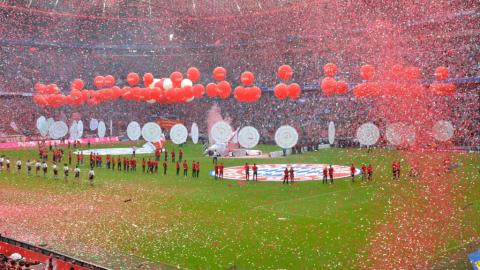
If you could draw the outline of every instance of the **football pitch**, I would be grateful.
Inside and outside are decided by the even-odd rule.
[[[82,183],[75,183],[71,174],[66,184],[61,176],[55,181],[50,171],[47,178],[26,175],[25,161],[37,157],[37,150],[1,151],[12,161],[12,172],[0,172],[0,233],[116,269],[166,269],[175,267],[191,269],[365,269],[374,258],[382,224],[397,224],[396,218],[400,211],[410,211],[398,201],[417,203],[416,192],[425,188],[417,177],[408,176],[409,166],[405,159],[414,153],[382,149],[343,149],[333,148],[278,158],[256,159],[220,159],[227,167],[256,162],[258,164],[292,164],[317,163],[349,166],[352,162],[358,167],[363,163],[373,165],[373,180],[362,182],[359,176],[353,184],[349,178],[337,179],[334,184],[324,184],[320,181],[308,181],[285,185],[280,182],[250,182],[214,179],[209,173],[213,169],[212,158],[202,157],[202,145],[186,144],[184,157],[190,165],[192,160],[201,162],[200,178],[184,177],[175,175],[174,163],[169,162],[168,174],[164,176],[161,167],[158,174],[143,174],[140,159],[148,155],[137,155],[137,172],[127,172],[97,167],[94,187],[89,186],[86,179],[87,165],[82,166]],[[451,153],[457,168],[438,176],[438,181],[452,181],[452,189],[448,194],[449,203],[453,205],[455,222],[449,225],[456,226],[455,233],[439,238],[434,247],[428,250],[429,267],[435,269],[468,269],[468,259],[459,250],[471,244],[480,246],[480,154]],[[391,176],[391,163],[395,160],[402,161],[402,178],[394,181]],[[20,157],[24,163],[21,174],[16,172],[15,162]],[[258,148],[266,152],[279,150],[274,146],[265,145]],[[167,150],[175,147],[168,143]],[[425,208],[429,205],[418,205]]]

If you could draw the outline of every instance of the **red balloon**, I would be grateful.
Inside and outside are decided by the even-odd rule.
[[[441,96],[452,96],[454,95],[456,90],[456,86],[454,84],[438,83],[434,83],[430,85],[430,89],[431,89],[434,95]]]
[[[151,94],[152,90],[148,88],[142,88],[140,93],[141,97],[140,101],[146,101],[151,99]]]
[[[171,88],[169,89],[164,91],[165,96],[168,101],[175,101],[176,97],[176,93],[174,89],[175,88]]]
[[[404,68],[403,66],[399,64],[396,64],[391,67],[390,72],[393,78],[396,79],[402,78],[404,73]]]
[[[420,68],[416,67],[409,67],[405,68],[404,72],[406,79],[411,80],[419,80],[421,77],[421,72]]]
[[[213,74],[212,75],[214,79],[218,81],[222,81],[225,80],[226,76],[227,76],[227,72],[225,68],[221,67],[217,67],[213,70]],[[208,92],[207,93],[208,95]]]
[[[64,96],[60,94],[53,94],[55,95],[51,95],[48,99],[49,105],[52,107],[59,107],[63,105],[64,105],[65,96]]]
[[[121,90],[123,91],[122,96],[122,98],[126,100],[130,100],[133,99],[133,95],[132,90],[130,87],[125,87]]]
[[[194,97],[198,98],[203,96],[205,92],[205,90],[204,86],[200,84],[197,84],[192,87],[192,92]]]
[[[115,87],[112,87],[113,96],[112,98],[116,99],[120,97],[121,96],[123,92],[122,89],[121,89],[117,86],[113,86]]]
[[[251,93],[251,97],[250,101],[253,102],[258,101],[261,97],[261,95],[262,93],[260,88],[256,86],[255,86],[253,87],[252,87],[250,91]]]
[[[170,75],[170,78],[174,86],[175,87],[179,87],[181,84],[182,79],[183,81],[183,76],[181,72],[175,71]]]
[[[283,83],[280,83],[276,85],[274,89],[274,94],[278,99],[283,100],[287,98],[288,96],[288,87],[287,85]]]
[[[60,92],[56,84],[50,84],[46,86],[46,90],[45,90],[47,94],[56,94]]]
[[[301,88],[297,83],[293,83],[288,86],[288,94],[291,99],[295,100],[299,98],[301,93]]]
[[[208,84],[207,84],[206,88],[206,92],[209,97],[214,97],[218,96],[219,92],[218,94],[217,85],[214,83],[210,83]]]
[[[46,101],[43,95],[34,95],[33,98],[33,100],[36,104],[44,106],[45,104],[46,106]]]
[[[82,100],[82,92],[78,90],[73,90],[72,92],[71,90],[70,96],[75,100]]]
[[[132,72],[127,75],[127,82],[130,86],[134,86],[138,84],[140,80],[140,78],[138,74],[133,72]]]
[[[145,87],[149,87],[153,82],[154,81],[154,77],[152,73],[145,73],[143,77],[144,85]]]
[[[283,65],[278,68],[277,74],[279,78],[286,81],[291,79],[293,75],[293,69],[288,65]]]
[[[115,80],[114,76],[110,75],[106,75],[108,76],[105,76],[104,83],[104,87],[113,87],[115,84]]]
[[[246,99],[246,93],[247,95],[245,88],[242,86],[237,86],[234,90],[234,98],[241,102],[245,101]]]
[[[374,77],[375,69],[373,66],[366,64],[367,65],[363,65],[360,70],[361,76],[364,80],[370,80]]]
[[[327,63],[323,68],[325,76],[332,77],[337,73],[337,66],[335,64],[331,63]]]
[[[105,83],[105,77],[103,76],[96,76],[94,79],[94,84],[96,88],[97,86],[97,89],[103,88]]]
[[[76,89],[77,90],[82,90],[84,87],[84,81],[80,79],[75,79],[72,83],[72,88]]]
[[[75,103],[75,101],[73,97],[69,95],[68,95],[64,97],[64,104],[69,105],[74,105]]]
[[[151,92],[150,95],[150,99],[153,99],[158,101],[158,100],[162,94],[163,94],[161,89],[157,87],[154,87]]]
[[[362,84],[359,84],[353,88],[353,92],[354,96],[359,97],[364,97],[366,96],[368,92],[367,91],[367,87],[365,83],[360,83]]]
[[[324,94],[324,95],[329,96],[333,95],[336,91],[337,83],[332,77],[326,77],[322,80],[321,84],[321,88]]]
[[[174,93],[174,101],[180,102],[184,102],[185,100],[183,96],[183,92],[181,88],[179,88],[175,87],[174,89],[173,87]]]
[[[336,87],[336,92],[339,94],[345,94],[347,92],[348,88],[348,86],[346,82],[344,81],[338,81]]]
[[[37,83],[34,85],[34,89],[40,94],[45,94],[46,92],[47,86],[45,84],[41,83]]]
[[[449,75],[449,71],[447,67],[441,66],[435,69],[435,78],[438,80],[445,80],[447,79]]]
[[[229,97],[231,93],[231,85],[226,81],[220,81],[217,85],[217,89],[219,97],[223,99],[225,99]]]
[[[94,98],[92,98],[88,100],[87,103],[88,105],[93,107],[94,106],[100,105],[99,104],[100,102],[96,99]]]
[[[193,83],[197,82],[200,78],[201,74],[199,70],[195,67],[190,67],[187,71],[187,78],[191,80]]]
[[[243,84],[247,86],[249,86],[253,84],[255,80],[255,77],[253,73],[248,71],[246,71],[242,73],[240,79]]]

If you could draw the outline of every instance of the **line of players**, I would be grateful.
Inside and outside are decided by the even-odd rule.
[[[106,161],[106,169],[121,171],[130,172],[130,171],[135,172],[137,171],[137,161],[134,154],[131,158],[123,157],[119,157],[115,158],[110,155],[106,155],[105,159]],[[175,157],[176,156],[172,155],[171,163],[175,163],[176,175],[180,177],[180,172],[183,167],[183,176],[187,178],[188,174],[189,168],[191,168],[192,172],[191,174],[193,178],[198,178],[200,173],[200,162],[193,160],[190,166],[186,159],[182,163],[183,154],[179,156],[179,160],[175,161]],[[143,173],[158,173],[159,163],[159,155],[154,159],[147,158],[149,159],[142,158],[141,165]],[[91,153],[90,158],[90,167],[97,167],[101,168],[103,164],[103,156]],[[165,157],[162,163],[163,171],[163,175],[167,175],[168,169],[168,152],[165,152]]]
[[[32,171],[35,167],[35,175],[39,177],[42,170],[43,174],[43,177],[46,178],[48,174],[48,165],[45,159],[41,161],[39,160],[27,160],[26,164],[27,174],[28,176],[32,176]],[[73,171],[74,175],[74,180],[79,183],[80,181],[80,175],[81,171],[78,165],[72,170],[69,167],[65,162],[63,169],[64,181],[67,183],[70,171]],[[0,158],[0,171],[4,171],[4,164],[5,166],[5,171],[10,174],[10,167],[11,163],[8,157],[2,156]],[[52,168],[54,180],[59,178],[59,167],[56,161],[53,161]],[[88,173],[88,180],[90,185],[94,186],[95,173],[92,166]],[[22,169],[22,160],[18,159],[15,164],[17,169],[17,173],[21,173]]]
[[[245,176],[245,180],[248,181],[250,180],[250,167],[252,170],[252,181],[258,181],[258,168],[256,164],[254,164],[251,167],[247,162],[244,167]],[[328,169],[325,165],[322,172],[323,174],[322,184],[327,184],[329,178],[331,184],[333,184],[334,174],[334,169],[332,165],[329,165]],[[294,180],[295,171],[293,166],[285,167],[283,179],[283,184],[288,184],[289,180],[293,184]],[[362,175],[362,181],[367,179],[370,181],[373,177],[373,169],[370,163],[367,167],[364,163],[363,163],[361,169]],[[223,179],[223,173],[224,167],[223,163],[219,164],[215,163],[215,179]],[[351,169],[351,177],[353,183],[355,180],[356,169],[354,164],[351,164],[350,171]],[[399,178],[400,173],[399,168],[399,163],[395,163],[398,168],[398,172],[396,170],[394,174],[398,173]]]

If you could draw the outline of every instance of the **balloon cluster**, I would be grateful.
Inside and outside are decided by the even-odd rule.
[[[336,93],[338,94],[342,94],[346,93],[348,89],[348,84],[344,81],[336,81],[334,77],[338,70],[336,65],[332,63],[327,63],[324,67],[324,73],[326,77],[321,81],[320,86],[321,89],[324,95],[328,96],[332,96]]]
[[[357,85],[353,90],[353,94],[358,97],[376,97],[381,95],[388,96],[415,96],[421,94],[424,90],[423,86],[417,83],[421,76],[421,70],[417,67],[404,67],[398,64],[393,65],[385,75],[383,81],[376,78],[376,69],[372,66],[367,64],[360,67],[360,75],[365,82]],[[374,78],[377,80],[373,81]]]
[[[291,100],[295,100],[299,98],[301,94],[301,86],[296,83],[292,83],[288,85],[284,83],[280,83],[275,86],[274,90],[274,94],[278,99],[283,100],[290,98]],[[290,80],[293,76],[293,69],[288,65],[283,65],[278,68],[277,75],[281,80],[286,81]]]
[[[226,99],[230,96],[231,92],[231,86],[229,82],[225,80],[227,75],[227,71],[225,68],[221,67],[217,67],[213,70],[212,75],[212,77],[218,82],[216,83],[211,83],[207,84],[206,88],[206,92],[209,97],[219,97],[222,99]]]
[[[435,82],[430,85],[430,88],[435,95],[440,96],[452,96],[454,95],[456,90],[456,86],[454,84],[448,83],[439,82]],[[448,78],[449,72],[448,68],[444,67],[445,66],[441,66],[437,68],[436,69],[434,74],[437,81],[443,81]]]
[[[246,71],[241,74],[240,78],[241,84],[242,82],[245,86],[245,87],[240,85],[236,87],[234,91],[234,98],[241,102],[255,102],[259,100],[261,96],[261,90],[260,88],[256,86],[252,86],[255,80],[255,77],[253,73],[249,71]]]
[[[59,107],[64,105],[79,106],[86,104],[93,106],[112,100],[120,98],[142,102],[166,104],[177,103],[186,103],[201,97],[206,93],[209,97],[218,97],[225,100],[230,97],[232,90],[230,83],[225,80],[227,76],[227,70],[222,67],[214,68],[212,76],[218,83],[210,83],[205,87],[201,84],[193,84],[200,80],[201,74],[197,68],[191,66],[187,71],[186,79],[180,71],[173,71],[168,78],[155,79],[152,73],[144,73],[143,78],[143,87],[138,86],[141,80],[140,75],[132,72],[127,75],[126,80],[129,85],[122,88],[115,86],[115,77],[111,75],[95,77],[93,83],[98,90],[84,90],[85,84],[81,79],[76,79],[72,82],[70,95],[63,95],[56,84],[48,84],[36,83],[34,87],[37,92],[32,98],[37,105],[48,107]],[[373,66],[367,64],[360,67],[360,74],[364,82],[356,86],[353,90],[353,94],[357,97],[398,96],[416,96],[427,91],[419,82],[422,71],[417,67],[404,67],[398,64],[392,66],[389,71],[382,75],[382,81],[375,77],[376,72]],[[262,94],[261,89],[253,85],[255,81],[255,75],[249,71],[244,71],[239,78],[242,84],[234,89],[234,98],[241,102],[255,102],[259,100]],[[336,94],[344,94],[349,89],[345,81],[336,81],[334,77],[338,70],[336,64],[329,63],[324,66],[325,78],[321,81],[320,88],[327,97]],[[442,66],[435,69],[435,77],[439,82],[435,82],[430,85],[431,94],[441,96],[450,96],[455,94],[456,88],[454,84],[442,82],[448,78],[448,68]],[[296,100],[301,96],[301,87],[296,83],[278,83],[274,89],[274,95],[281,100],[289,99]],[[288,65],[283,65],[278,68],[277,76],[284,81],[289,81],[293,76],[293,69]]]
[[[193,83],[198,81],[201,75],[199,69],[192,67],[187,70],[187,78],[185,79],[182,73],[178,71],[172,72],[169,78],[163,78],[154,82],[148,86],[153,89],[155,95],[153,96],[151,100],[146,102],[153,103],[157,102],[162,104],[169,103],[183,103],[190,102],[194,100],[194,98],[198,98],[202,97],[205,91],[203,85],[199,84],[194,85]]]
[[[70,95],[63,95],[60,90],[55,84],[47,85],[40,83],[35,84],[36,93],[33,98],[34,102],[40,106],[51,107],[58,107],[66,105],[79,106],[86,104],[96,106],[102,103],[120,98],[127,100],[142,101],[149,103],[156,103],[165,104],[190,102],[195,98],[199,98],[203,96],[205,91],[203,85],[199,84],[193,85],[193,83],[199,80],[201,75],[197,68],[192,67],[187,70],[187,79],[183,79],[182,73],[176,71],[171,74],[169,78],[155,79],[152,73],[145,73],[143,77],[143,83],[145,87],[139,87],[140,79],[139,74],[133,72],[128,74],[126,80],[129,86],[121,88],[115,85],[115,78],[111,75],[95,77],[93,83],[99,90],[87,90],[83,89],[85,85],[81,79],[75,79],[72,83]]]

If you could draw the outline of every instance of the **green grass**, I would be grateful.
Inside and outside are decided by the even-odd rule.
[[[187,144],[185,148],[185,159],[201,161],[201,175],[199,179],[174,177],[174,165],[170,163],[168,175],[145,175],[140,172],[128,173],[97,169],[95,187],[89,187],[85,179],[81,185],[28,176],[0,173],[0,184],[5,190],[1,195],[0,204],[22,206],[24,215],[31,214],[31,227],[17,220],[9,220],[7,225],[0,213],[0,231],[11,230],[14,237],[27,238],[31,234],[36,234],[51,247],[81,257],[109,264],[116,268],[134,268],[124,261],[115,263],[107,258],[109,253],[142,257],[151,261],[193,269],[226,269],[234,266],[238,269],[354,269],[361,255],[365,255],[369,241],[374,234],[377,224],[390,218],[390,200],[400,190],[412,188],[413,180],[391,181],[389,172],[392,160],[401,158],[401,152],[377,149],[369,153],[361,149],[329,149],[276,159],[257,159],[256,163],[314,163],[351,164],[372,163],[374,167],[374,181],[366,183],[352,183],[346,179],[337,180],[334,185],[324,185],[319,181],[297,183],[289,186],[278,183],[249,183],[243,186],[234,181],[216,181],[207,175],[212,168],[211,159],[200,156],[202,146]],[[478,170],[479,154],[459,154],[454,158],[464,164],[457,169],[464,192],[458,196],[471,204],[462,215],[462,232],[445,245],[455,250],[455,245],[480,235],[480,187]],[[67,204],[69,208],[60,216],[50,220],[28,209],[49,209],[58,204]],[[14,163],[17,157],[24,159],[36,157],[36,151],[3,151]],[[240,165],[253,160],[224,159],[225,167]],[[278,150],[273,146],[260,146],[263,151]],[[17,196],[26,192],[30,195],[28,200]],[[459,263],[455,268],[466,267],[466,260]],[[85,166],[83,170],[84,178],[87,170]],[[405,165],[403,171],[409,171]],[[16,231],[22,229],[23,234]]]

